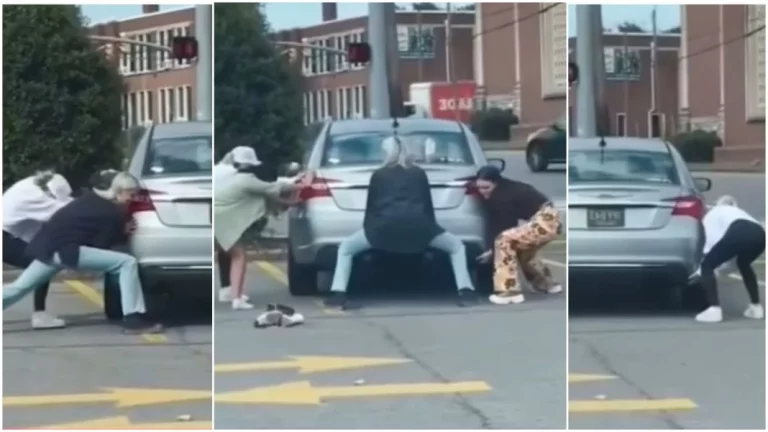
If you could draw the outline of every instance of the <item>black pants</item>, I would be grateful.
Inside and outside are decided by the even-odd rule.
[[[742,278],[749,295],[752,304],[760,304],[758,282],[752,264],[765,250],[765,230],[759,224],[746,220],[737,220],[731,224],[724,235],[713,247],[705,257],[701,266],[702,285],[705,290],[710,304],[716,306],[720,304],[717,289],[717,284],[714,270],[721,265],[735,258]]]
[[[219,248],[216,252],[219,269],[219,273],[221,285],[221,287],[227,287],[231,285],[230,278],[231,258],[227,252],[220,249]]]
[[[14,236],[3,230],[3,263],[19,268],[24,269],[32,263],[33,259],[26,255],[27,243],[23,240]],[[45,311],[46,305],[46,301],[50,284],[46,283],[35,290],[34,299],[34,311],[37,312]]]

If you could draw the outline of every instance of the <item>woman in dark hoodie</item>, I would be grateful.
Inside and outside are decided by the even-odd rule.
[[[490,301],[496,304],[508,304],[524,302],[518,266],[536,291],[552,294],[562,292],[562,286],[553,282],[550,270],[537,255],[537,251],[559,236],[561,225],[559,213],[547,196],[530,185],[504,178],[499,169],[493,166],[485,166],[478,171],[476,182],[477,189],[484,198],[484,208],[486,216],[487,239],[494,245],[477,259],[481,261],[487,261],[494,256],[494,294],[490,296]],[[525,222],[519,226],[521,220]]]
[[[65,268],[77,270],[110,273],[119,275],[122,308],[124,313],[123,326],[125,331],[131,333],[144,330],[156,333],[162,329],[159,325],[153,325],[144,322],[142,315],[146,313],[144,297],[139,277],[137,260],[131,255],[110,249],[126,243],[135,226],[128,212],[128,206],[133,200],[139,182],[130,174],[107,169],[98,173],[91,178],[92,190],[85,193],[57,211],[28,244],[27,253],[34,260],[15,281],[3,287],[3,308],[7,309],[39,286],[47,282]]]
[[[342,242],[339,248],[330,297],[326,302],[329,306],[346,307],[347,303],[346,293],[354,256],[367,250],[374,249],[403,254],[419,253],[430,247],[449,253],[458,288],[459,306],[467,306],[476,301],[475,291],[467,266],[465,247],[461,241],[438,225],[432,201],[430,185],[425,171],[411,162],[408,151],[399,137],[390,137],[385,139],[382,146],[385,153],[385,163],[373,173],[369,185],[363,228]]]

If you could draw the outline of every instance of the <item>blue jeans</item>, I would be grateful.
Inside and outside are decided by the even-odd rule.
[[[337,261],[331,288],[331,292],[346,292],[351,274],[353,260],[356,255],[372,248],[365,235],[364,230],[361,229],[340,243],[337,255]],[[472,281],[468,271],[466,254],[464,245],[456,236],[444,231],[442,234],[433,239],[429,246],[449,254],[456,282],[459,289],[465,288],[474,289]]]
[[[120,287],[122,308],[125,315],[136,313],[146,313],[146,308],[143,293],[138,273],[138,263],[134,257],[125,253],[109,250],[86,247],[79,247],[79,263],[75,270],[100,272],[118,275]],[[59,256],[55,254],[52,264],[47,264],[37,260],[33,261],[15,281],[3,287],[3,309],[5,310],[16,303],[39,286],[48,282],[63,269]]]

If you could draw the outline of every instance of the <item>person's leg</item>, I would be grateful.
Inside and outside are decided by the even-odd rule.
[[[119,281],[122,311],[124,316],[123,325],[125,330],[131,332],[147,327],[152,332],[157,332],[161,330],[161,326],[143,322],[142,315],[146,313],[146,304],[138,270],[138,263],[135,257],[126,253],[118,251],[81,246],[79,252],[78,270],[95,271],[118,275]],[[58,255],[56,258],[58,263]]]
[[[245,276],[247,268],[247,255],[244,247],[239,244],[237,244],[228,251],[231,260],[230,269],[230,279],[232,283],[231,292],[232,305],[233,309],[252,309],[255,307],[244,298],[244,290]]]
[[[547,265],[539,258],[538,253],[542,248],[552,241],[557,238],[561,224],[559,211],[552,206],[546,205],[539,210],[524,227],[523,232],[519,239],[520,246],[518,256],[521,268],[526,278],[530,281],[533,288],[540,292],[554,294],[562,291],[562,286],[553,282],[551,272]]]
[[[47,282],[60,271],[60,267],[43,263],[36,260],[29,265],[15,281],[3,287],[3,310],[7,309],[15,304],[31,292],[35,290],[42,284]]]
[[[371,246],[366,237],[363,228],[341,242],[337,254],[337,259],[331,289],[331,295],[326,302],[329,306],[344,306],[346,303],[346,294],[352,269],[353,260],[356,255],[371,248]]]
[[[218,293],[219,301],[222,302],[231,302],[232,298],[233,298],[231,284],[231,258],[228,252],[224,251],[217,243],[216,248],[216,256],[218,265],[220,282],[220,288]]]
[[[518,258],[517,254],[518,240],[521,234],[521,228],[514,228],[503,232],[497,237],[494,243],[494,274],[493,278],[494,286],[494,294],[489,297],[490,301],[497,304],[503,304],[520,303],[524,300],[518,274]]]
[[[732,230],[729,228],[719,242],[714,245],[704,258],[701,264],[701,275],[700,282],[704,291],[710,306],[695,317],[696,320],[702,322],[718,322],[722,321],[722,310],[720,304],[715,269],[737,256],[738,249],[733,247],[732,238]]]
[[[744,313],[745,318],[760,319],[764,318],[764,309],[761,301],[757,278],[752,265],[765,251],[765,230],[759,225],[749,221],[738,221],[733,224],[740,223],[739,237],[743,240],[743,250],[738,254],[736,262],[746,289],[747,289],[750,300],[750,304]]]
[[[40,285],[34,292],[34,311],[31,320],[32,327],[35,329],[44,329],[61,328],[66,326],[65,321],[47,312],[46,311],[46,302],[50,284],[47,282]],[[3,263],[23,269],[29,266],[33,260],[26,253],[27,243],[21,239],[16,237],[3,230]]]
[[[450,259],[459,294],[459,304],[463,306],[470,302],[476,301],[475,289],[468,269],[466,251],[465,246],[458,237],[446,231],[434,238],[430,244],[431,247],[440,250],[449,254]]]
[[[534,290],[542,293],[551,294],[562,292],[562,286],[554,282],[550,268],[543,262],[539,255],[539,248],[533,248],[519,253],[519,260],[521,269],[523,274],[530,283]]]

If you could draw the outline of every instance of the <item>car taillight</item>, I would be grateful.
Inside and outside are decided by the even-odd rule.
[[[338,182],[338,180],[331,179],[327,179],[320,177],[315,177],[313,180],[311,185],[302,189],[299,194],[300,201],[307,201],[311,199],[316,198],[331,197],[331,193],[329,188],[328,183]]]
[[[695,219],[700,220],[704,217],[704,205],[701,199],[694,197],[683,197],[675,200],[675,203],[672,214],[674,216],[689,216]]]
[[[157,192],[144,189],[140,189],[135,195],[132,201],[129,206],[129,212],[133,214],[141,212],[155,211],[155,207],[152,201],[151,196],[152,194],[156,194]]]

